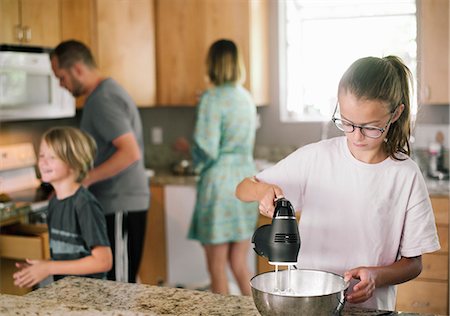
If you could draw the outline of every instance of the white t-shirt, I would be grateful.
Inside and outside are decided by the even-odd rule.
[[[259,180],[280,186],[285,196],[293,205],[296,211],[302,211],[299,226],[301,244],[297,268],[324,270],[342,275],[345,271],[361,266],[383,266],[390,265],[401,257],[413,257],[440,249],[431,203],[424,179],[416,163],[410,157],[403,161],[397,161],[390,158],[376,164],[363,163],[352,156],[345,137],[337,137],[302,147],[272,167],[264,170],[256,176]],[[359,306],[387,310],[395,310],[396,286],[387,286],[376,289],[373,297]],[[349,288],[349,293],[356,282],[354,280]]]

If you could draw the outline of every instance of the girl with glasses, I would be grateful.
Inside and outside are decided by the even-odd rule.
[[[236,196],[245,202],[258,201],[261,214],[272,217],[275,199],[285,196],[301,214],[299,229],[302,242],[297,264],[297,268],[325,270],[342,275],[351,282],[347,295],[347,302],[358,306],[386,310],[394,310],[396,298],[395,285],[416,278],[422,270],[422,254],[436,251],[440,248],[431,204],[425,182],[418,166],[410,157],[410,92],[411,72],[398,57],[388,56],[383,58],[367,57],[355,61],[344,74],[338,86],[338,102],[332,120],[345,135],[304,146],[270,168],[264,170],[252,178],[246,178],[237,186]]]

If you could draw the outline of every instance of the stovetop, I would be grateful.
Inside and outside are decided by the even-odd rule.
[[[42,183],[39,187],[12,192],[6,194],[2,194],[2,202],[0,202],[0,220],[3,225],[7,224],[17,218],[28,216],[28,219],[32,221],[45,222],[45,214],[41,214],[37,215],[37,213],[45,212],[48,204],[48,200],[54,189],[48,184]]]

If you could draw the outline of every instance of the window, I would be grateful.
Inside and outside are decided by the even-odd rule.
[[[369,56],[383,57],[389,55],[397,55],[406,63],[416,78],[416,55],[417,51],[416,36],[416,9],[415,0],[283,0],[279,2],[280,68],[280,100],[282,121],[329,121],[336,103],[337,87],[342,75],[352,62],[359,58]],[[416,114],[417,104],[414,96],[412,114]]]

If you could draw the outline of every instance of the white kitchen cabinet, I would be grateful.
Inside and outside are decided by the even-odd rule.
[[[209,284],[209,278],[205,258],[201,244],[197,241],[188,239],[187,236],[195,204],[196,192],[195,186],[185,185],[167,185],[165,188],[164,200],[165,200],[167,258],[168,264],[168,270],[167,281],[169,286],[198,287],[202,287]]]
[[[204,252],[201,245],[198,241],[188,239],[187,236],[194,209],[196,196],[196,187],[193,185],[166,185],[164,190],[167,256],[168,266],[167,282],[169,286],[182,286],[188,288],[194,288],[205,287],[209,285],[209,277]],[[255,259],[256,255],[253,249],[249,249],[248,262],[250,271],[255,274]],[[238,289],[230,271],[228,271],[228,276],[231,294],[239,294]]]

